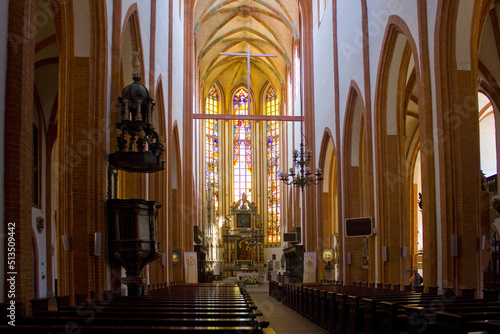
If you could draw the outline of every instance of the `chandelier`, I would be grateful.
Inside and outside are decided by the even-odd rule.
[[[323,174],[320,168],[316,168],[316,172],[313,174],[309,166],[312,156],[312,151],[310,148],[304,151],[305,143],[301,140],[300,146],[300,150],[294,149],[293,152],[293,167],[290,168],[288,174],[283,172],[280,173],[280,180],[288,185],[292,185],[296,187],[300,187],[303,192],[304,187],[314,184],[316,185],[323,180]]]

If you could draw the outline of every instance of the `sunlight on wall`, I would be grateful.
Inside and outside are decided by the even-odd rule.
[[[478,103],[480,127],[480,145],[481,167],[482,172],[487,177],[497,174],[496,138],[495,127],[495,120],[493,108],[488,97],[481,93],[478,93]]]

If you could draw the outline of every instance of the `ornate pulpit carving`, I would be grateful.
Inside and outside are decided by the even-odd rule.
[[[140,83],[138,52],[133,52],[133,82],[122,90],[122,96],[118,97],[119,103],[120,120],[117,124],[116,135],[118,150],[108,156],[110,167],[116,170],[109,175],[117,175],[116,169],[134,173],[153,173],[164,169],[164,163],[161,158],[165,148],[162,139],[154,129],[152,122],[153,118],[154,103],[147,88]],[[122,277],[122,283],[127,285],[128,295],[140,295],[143,282],[141,271],[145,265],[159,257],[159,247],[157,231],[157,211],[162,206],[159,202],[136,199],[123,200],[117,199],[108,199],[108,221],[110,257],[126,269],[126,277]],[[114,192],[110,190],[109,195]]]

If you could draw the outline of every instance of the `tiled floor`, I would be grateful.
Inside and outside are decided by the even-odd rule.
[[[253,301],[266,318],[269,320],[271,328],[278,334],[314,334],[316,333],[321,334],[328,333],[314,324],[286,306],[278,302],[269,296],[267,291],[252,291],[252,289],[247,289]]]

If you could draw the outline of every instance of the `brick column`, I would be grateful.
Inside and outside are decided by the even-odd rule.
[[[9,1],[8,45],[5,122],[5,173],[4,177],[5,197],[4,233],[9,237],[8,222],[14,223],[15,251],[15,267],[5,271],[17,272],[15,279],[16,284],[15,301],[23,304],[17,311],[17,316],[31,312],[30,301],[33,297],[33,281],[32,277],[33,265],[33,231],[31,219],[32,197],[32,142],[34,75],[35,32],[34,28],[36,5],[35,1]],[[5,284],[6,292],[10,289],[10,284]],[[6,239],[5,246],[9,246]]]
[[[442,122],[442,131],[439,142],[443,150],[440,159],[442,227],[442,237],[441,241],[443,258],[443,287],[468,288],[477,288],[480,266],[480,252],[478,252],[478,235],[480,228],[480,213],[479,208],[481,183],[479,141],[479,122],[477,106],[477,92],[471,71],[457,71],[454,86],[456,94],[451,94],[451,104],[444,106],[438,120]],[[451,253],[451,235],[457,235],[458,241],[458,256],[453,257]]]
[[[101,21],[106,14],[101,3],[90,6],[92,17],[96,19],[91,22],[91,43],[88,57],[84,56],[76,57],[73,52],[75,43],[73,30],[72,17],[60,17],[61,44],[58,122],[57,161],[58,167],[57,222],[58,262],[58,294],[69,295],[73,304],[76,294],[87,294],[92,291],[101,291],[107,289],[106,241],[106,213],[105,209],[107,168],[106,155],[106,137],[109,131],[106,127],[107,83],[106,71],[107,48],[103,47],[106,37]],[[102,233],[101,257],[94,256],[94,235],[97,231]],[[65,250],[62,241],[62,234],[70,237],[70,250]],[[71,3],[69,3],[65,12],[72,13]]]

